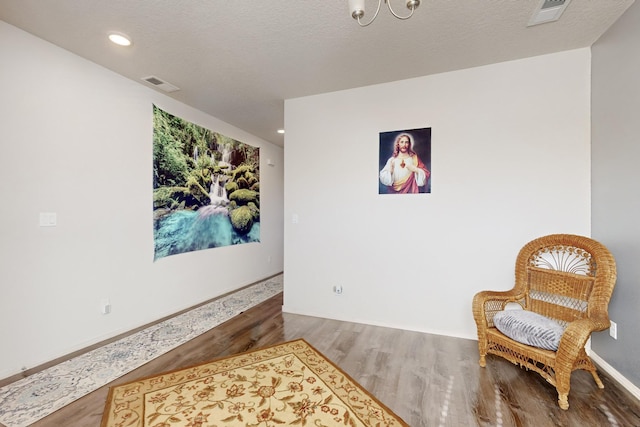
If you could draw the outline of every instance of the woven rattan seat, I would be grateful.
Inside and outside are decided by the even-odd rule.
[[[516,260],[514,288],[508,291],[481,291],[473,298],[473,314],[477,325],[480,360],[480,366],[486,366],[486,354],[492,354],[502,357],[520,366],[537,372],[557,389],[559,406],[563,409],[569,409],[568,398],[571,372],[582,369],[590,372],[599,388],[604,388],[593,363],[586,353],[585,345],[592,332],[609,329],[608,305],[616,280],[616,267],[614,258],[607,248],[600,243],[587,237],[565,234],[555,234],[532,240],[521,249]],[[546,350],[517,342],[498,331],[493,324],[493,316],[509,303],[517,303],[523,308],[553,319],[566,326],[557,351]]]

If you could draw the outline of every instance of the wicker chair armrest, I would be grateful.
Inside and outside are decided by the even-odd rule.
[[[490,300],[501,301],[513,302],[524,298],[524,294],[520,294],[514,289],[504,291],[493,291],[487,290],[479,292],[474,296],[474,300],[478,299],[484,301]]]
[[[507,304],[512,302],[521,303],[525,296],[516,292],[514,289],[506,291],[482,291],[477,293],[473,299],[473,311],[476,322],[480,322],[489,327],[493,326],[492,318],[498,312],[503,310]]]
[[[600,331],[608,328],[610,324],[609,319],[605,316],[593,316],[593,317],[577,320],[569,323],[563,334],[558,348],[557,355],[558,363],[563,363],[572,366],[579,353],[584,347],[587,341],[593,332]]]

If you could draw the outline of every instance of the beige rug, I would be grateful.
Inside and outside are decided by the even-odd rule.
[[[300,339],[267,348],[231,356],[186,369],[171,372],[110,388],[101,427],[208,427],[241,426],[270,427],[291,425],[317,427],[348,426],[408,426],[407,424],[304,340]]]

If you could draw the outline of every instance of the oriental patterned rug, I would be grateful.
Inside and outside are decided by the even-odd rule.
[[[163,374],[110,388],[101,427],[133,426],[138,427],[208,427],[241,426],[270,427],[288,425],[321,427],[342,426],[408,426],[407,424],[304,340],[300,339],[270,347],[224,358],[193,367]]]
[[[0,388],[0,424],[9,427],[27,427],[68,404],[122,376],[140,366],[181,345],[281,292],[283,288],[283,274],[276,276],[227,295],[111,343]]]

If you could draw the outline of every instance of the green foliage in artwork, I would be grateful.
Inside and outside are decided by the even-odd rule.
[[[254,147],[244,144],[238,147],[239,154],[243,157],[242,163],[247,166],[254,170],[259,170],[259,151]]]
[[[168,185],[170,186],[185,185],[189,170],[188,165],[182,153],[180,142],[172,139],[164,134],[158,134],[154,133],[154,158],[156,161],[154,164],[154,188]]]
[[[205,174],[210,174],[218,169],[220,171],[223,169],[217,166],[216,166],[214,161],[209,155],[199,156],[195,164],[195,169]]]

